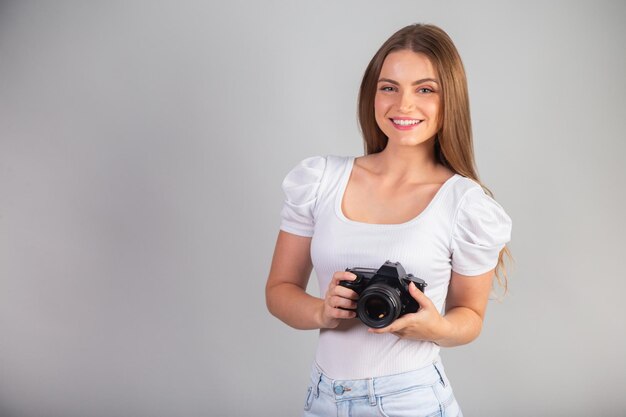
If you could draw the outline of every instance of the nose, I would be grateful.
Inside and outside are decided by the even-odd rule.
[[[414,104],[413,99],[411,95],[412,91],[405,91],[401,96],[398,105],[398,110],[401,112],[407,113],[413,110]]]

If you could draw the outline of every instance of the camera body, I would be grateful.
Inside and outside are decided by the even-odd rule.
[[[386,261],[379,269],[361,267],[347,268],[346,271],[356,275],[356,279],[352,281],[344,280],[338,283],[342,286],[354,290],[359,296],[356,310],[358,318],[365,324],[372,328],[382,328],[387,326],[399,317],[405,314],[417,312],[419,308],[417,301],[410,295],[408,287],[412,281],[422,293],[427,285],[423,280],[407,273],[402,265],[398,262]]]

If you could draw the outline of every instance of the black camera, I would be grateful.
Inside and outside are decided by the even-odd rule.
[[[382,328],[387,326],[404,314],[417,312],[419,308],[417,301],[410,295],[408,287],[412,281],[422,293],[427,284],[421,279],[407,273],[402,265],[398,262],[386,261],[379,269],[361,267],[347,268],[346,271],[355,274],[357,278],[353,281],[341,280],[338,285],[354,290],[359,296],[356,312],[358,317],[363,323],[372,328]]]

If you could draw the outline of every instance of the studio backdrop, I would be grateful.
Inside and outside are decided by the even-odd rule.
[[[279,226],[283,195],[280,186],[285,174],[303,158],[316,155],[363,155],[363,146],[356,120],[356,96],[365,67],[381,43],[402,26],[418,22],[437,24],[449,33],[459,49],[468,74],[476,154],[481,177],[513,219],[509,295],[490,302],[482,336],[470,345],[443,350],[443,359],[465,416],[624,416],[626,412],[626,333],[624,329],[624,277],[626,113],[626,5],[620,1],[318,1],[64,1],[0,1],[0,417],[104,417],[297,416],[301,413],[317,332],[293,330],[271,316],[265,308],[264,287]],[[310,292],[318,293],[315,275],[311,276]]]

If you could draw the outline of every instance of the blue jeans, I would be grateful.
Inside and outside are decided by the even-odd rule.
[[[462,413],[455,398],[441,362],[436,362],[431,365],[417,370],[395,375],[367,379],[351,380],[333,380],[324,375],[316,365],[313,366],[304,409],[303,417],[363,417],[367,416],[386,417],[462,417]]]

